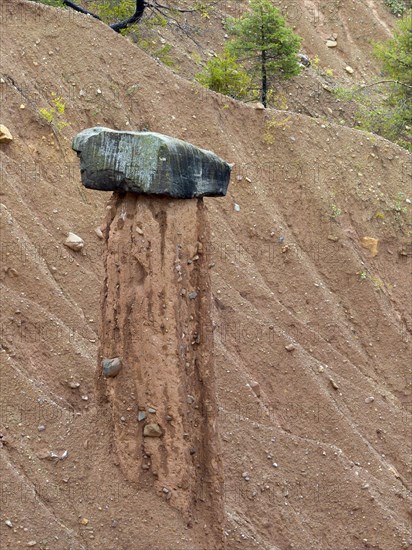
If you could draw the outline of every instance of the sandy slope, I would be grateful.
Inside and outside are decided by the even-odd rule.
[[[24,2],[2,0],[1,121],[10,128],[16,141],[0,146],[2,269],[1,433],[4,441],[1,451],[2,497],[0,530],[4,547],[14,549],[33,541],[42,548],[169,549],[199,549],[208,547],[207,525],[187,522],[163,495],[127,481],[116,463],[109,410],[98,404],[95,386],[100,289],[103,282],[102,243],[93,230],[103,221],[108,196],[81,189],[77,160],[69,145],[73,134],[86,127],[99,124],[119,129],[149,129],[176,136],[213,150],[235,166],[229,194],[226,199],[206,200],[213,239],[205,253],[211,266],[216,373],[225,480],[227,549],[399,549],[412,544],[410,531],[411,467],[410,275],[411,267],[410,183],[411,160],[403,150],[384,140],[299,115],[260,111],[198,88],[171,73],[103,25],[82,16]],[[52,107],[52,93],[64,98],[66,128],[53,132],[38,110]],[[87,241],[82,256],[63,247],[67,231],[74,231]],[[360,242],[364,236],[380,239],[375,258]],[[69,451],[68,459],[56,462],[43,458],[47,451]],[[210,319],[206,319],[203,338],[210,338]],[[71,389],[69,381],[80,383],[80,389]]]

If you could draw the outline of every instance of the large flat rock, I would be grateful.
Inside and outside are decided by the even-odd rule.
[[[80,166],[83,185],[88,188],[106,191],[119,191],[170,196],[176,198],[190,198],[208,196],[225,196],[230,178],[230,165],[211,152],[198,148],[186,142],[164,135],[152,132],[129,132],[117,131],[102,127],[85,129],[74,138],[72,146],[80,158]]]

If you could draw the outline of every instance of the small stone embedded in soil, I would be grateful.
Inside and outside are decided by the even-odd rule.
[[[103,374],[106,378],[110,378],[114,377],[118,375],[122,367],[122,362],[120,358],[119,357],[115,357],[110,359],[106,358],[102,360],[102,366]]]
[[[366,403],[368,404],[373,402],[374,401],[374,397],[373,396],[369,396],[371,397],[367,397],[365,400],[365,404]]]
[[[78,389],[80,387],[80,383],[73,381],[69,381],[68,384],[71,389]]]
[[[375,238],[365,236],[361,238],[361,246],[366,249],[370,252],[372,257],[375,257],[378,253],[378,246],[379,240]]]
[[[156,423],[149,423],[144,426],[143,435],[146,437],[161,437],[163,434],[162,428]]]
[[[0,143],[7,143],[12,141],[13,139],[12,135],[8,128],[5,126],[1,124],[0,125]]]
[[[354,69],[350,66],[349,65],[345,67],[345,71],[350,74],[353,74],[354,73]]]
[[[6,274],[11,276],[14,277],[18,277],[19,273],[15,268],[8,267],[4,267],[3,270]]]
[[[261,393],[260,391],[260,387],[259,383],[255,381],[251,381],[250,384],[251,389],[253,390],[257,397],[260,397]]]
[[[10,528],[14,527],[13,526],[12,522],[9,520],[5,520],[5,524]]]
[[[149,406],[148,411],[150,414],[155,414],[157,412],[155,408],[151,407],[150,408]]]
[[[41,432],[45,431],[46,427],[43,425],[39,425],[37,429],[38,429],[39,432]]]
[[[285,346],[285,349],[290,352],[296,349],[294,344],[289,344]]]
[[[37,542],[38,541],[31,540],[33,541],[29,541],[27,544],[27,546],[32,547],[36,546]]]
[[[76,252],[78,252],[82,250],[84,246],[84,242],[82,238],[75,234],[71,232],[69,232],[67,238],[65,242],[65,246]]]
[[[60,453],[53,451],[43,450],[39,452],[37,456],[41,459],[45,459],[57,462],[59,460],[65,460],[68,456],[69,454],[67,450],[66,450],[59,454]]]
[[[191,300],[193,300],[197,298],[198,294],[196,291],[195,291],[188,293],[188,298]]]
[[[240,212],[241,209],[239,204],[235,203],[234,206],[234,211],[239,212]]]
[[[86,526],[84,525],[88,525],[89,521],[87,518],[81,518],[81,520],[79,522],[80,524]]]
[[[331,378],[329,380],[334,390],[338,390],[339,388],[335,381]]]
[[[104,236],[103,235],[102,231],[100,227],[96,227],[98,228],[95,228],[95,232],[98,237],[98,238],[103,239]]]
[[[242,476],[245,480],[245,481],[249,481],[250,480],[250,476],[248,472],[244,472],[243,471]]]

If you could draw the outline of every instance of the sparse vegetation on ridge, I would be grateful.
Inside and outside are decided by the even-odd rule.
[[[412,28],[412,10],[409,10],[407,17],[399,22],[393,38],[385,42],[374,44],[375,57],[382,63],[383,77],[375,82],[346,89],[342,87],[336,87],[335,92],[340,98],[355,101],[358,105],[358,111],[356,117],[360,128],[382,136],[396,143],[412,152]]]

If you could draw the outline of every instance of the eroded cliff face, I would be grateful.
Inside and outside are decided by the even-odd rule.
[[[3,222],[3,253],[1,322],[3,327],[0,366],[2,409],[0,468],[4,476],[0,537],[3,547],[13,550],[35,539],[38,546],[59,549],[205,550],[204,520],[189,530],[173,503],[155,489],[161,483],[130,482],[114,464],[116,438],[111,417],[112,401],[96,407],[95,378],[101,291],[104,277],[102,244],[94,230],[101,220],[108,195],[81,187],[78,161],[70,149],[74,133],[97,123],[116,128],[148,128],[213,150],[235,165],[227,199],[205,199],[213,237],[209,251],[215,306],[213,310],[216,372],[224,464],[227,550],[315,549],[376,548],[391,550],[411,546],[411,344],[410,276],[412,252],[409,231],[411,204],[398,198],[400,192],[410,201],[411,163],[407,153],[384,139],[291,112],[261,111],[212,92],[197,93],[193,85],[154,61],[104,25],[86,17],[23,0],[2,0],[3,58],[2,121],[11,131],[15,141],[0,148]],[[313,43],[307,40],[308,54],[328,55],[322,64],[342,73],[348,62],[356,71],[347,78],[363,79],[355,57],[368,58],[365,38],[383,39],[367,12],[372,4],[382,15],[383,3],[342,2],[335,17],[336,25],[324,25]],[[52,90],[65,98],[67,127],[54,134],[38,110],[52,107]],[[304,73],[307,87],[290,100],[321,114],[331,107],[338,119],[341,112],[319,96]],[[63,245],[69,230],[84,238],[85,248],[78,254]],[[99,385],[105,401],[106,386],[122,390],[128,364],[117,378]],[[128,425],[135,421],[136,403],[125,393],[124,416]],[[317,45],[336,30],[339,45],[322,54]],[[376,257],[359,243],[364,236],[380,239]],[[70,452],[66,460],[44,460],[44,451]],[[349,34],[342,31],[343,17],[348,22]],[[284,348],[292,342],[297,348],[291,352]],[[332,3],[318,9],[332,12]],[[146,240],[152,236],[142,222]],[[311,22],[302,15],[298,25]]]
[[[139,487],[151,487],[187,516],[188,521],[204,521],[213,531],[210,541],[211,548],[223,547],[220,536],[223,517],[221,461],[216,427],[217,411],[214,383],[210,287],[207,260],[202,253],[210,238],[203,199],[177,200],[125,193],[114,193],[108,207],[104,231],[106,242],[104,263],[106,274],[101,299],[100,358],[122,357],[122,371],[114,378],[106,378],[98,368],[98,383],[101,399],[111,407],[113,427],[113,453],[125,476]]]

